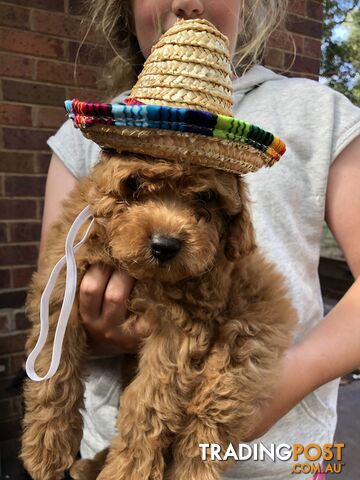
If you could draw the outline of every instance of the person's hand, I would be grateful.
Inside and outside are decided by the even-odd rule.
[[[132,334],[122,332],[121,325],[125,320],[127,312],[127,301],[136,280],[123,271],[114,271],[111,267],[100,264],[94,264],[89,267],[80,284],[79,299],[79,309],[83,324],[88,336],[91,354],[95,356],[114,356],[124,353],[136,352],[140,344],[140,340],[151,333],[151,326],[145,323],[144,319],[140,318]]]

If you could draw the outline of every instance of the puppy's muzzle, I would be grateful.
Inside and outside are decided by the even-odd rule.
[[[181,241],[173,237],[163,235],[159,234],[153,234],[151,237],[151,252],[154,258],[155,258],[161,262],[165,262],[171,260],[177,255],[180,250],[181,246]]]

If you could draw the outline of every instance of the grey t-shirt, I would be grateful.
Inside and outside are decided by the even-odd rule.
[[[234,116],[258,125],[282,138],[287,145],[287,152],[278,164],[270,169],[264,169],[247,176],[252,204],[252,211],[258,244],[269,258],[285,276],[290,294],[299,316],[300,326],[294,336],[294,342],[298,341],[323,319],[323,309],[317,270],[318,266],[328,173],[332,162],[353,139],[360,134],[360,110],[351,104],[345,97],[322,85],[308,79],[283,77],[261,66],[255,66],[241,78],[234,81],[235,102],[234,107]],[[266,434],[248,445],[260,442],[266,444],[287,444],[332,443],[337,420],[336,409],[339,379],[317,388],[270,429]],[[90,376],[86,384],[86,409],[84,413],[85,432],[80,451],[84,457],[92,457],[96,452],[108,445],[115,432],[115,419],[117,414],[120,391],[118,383],[118,367],[113,359],[91,362]],[[68,120],[47,143],[77,178],[85,176],[98,157],[99,147],[87,139]],[[225,474],[224,480],[289,480],[291,462],[274,462],[268,460],[262,461],[251,460],[239,462]],[[307,480],[311,475],[297,474],[297,480]],[[126,93],[116,100],[121,101]]]

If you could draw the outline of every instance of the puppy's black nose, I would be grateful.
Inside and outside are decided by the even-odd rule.
[[[163,235],[159,234],[153,234],[151,238],[151,251],[153,256],[160,261],[165,262],[175,257],[179,251],[181,247],[181,241],[173,237]]]

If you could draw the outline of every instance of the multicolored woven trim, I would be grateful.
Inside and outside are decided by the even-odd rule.
[[[164,106],[141,104],[133,98],[128,100],[129,105],[82,102],[76,99],[65,101],[65,109],[76,126],[85,129],[95,125],[109,125],[135,127],[151,129],[160,129],[193,133],[241,143],[247,144],[267,154],[275,160],[279,160],[286,150],[286,146],[282,140],[270,133],[256,126],[235,118],[221,115],[217,115],[204,111]]]

